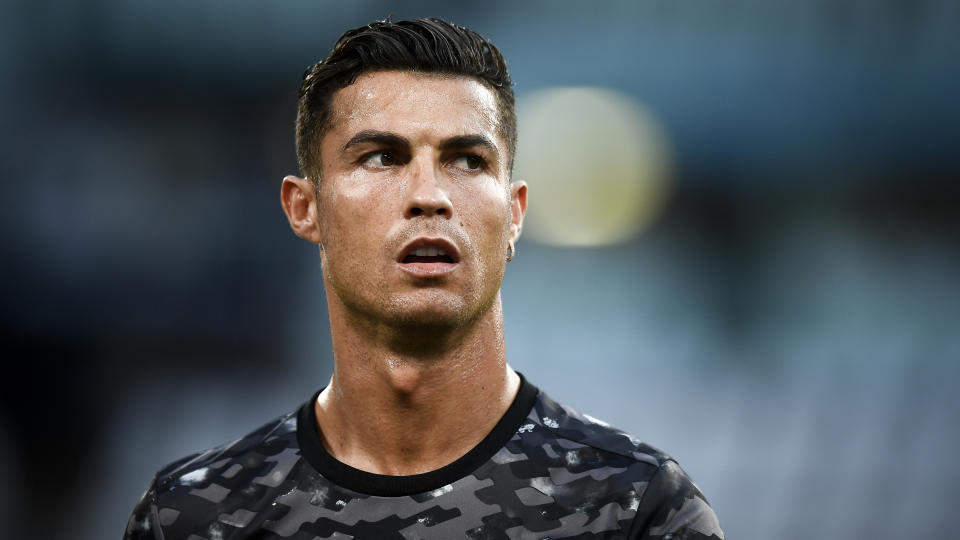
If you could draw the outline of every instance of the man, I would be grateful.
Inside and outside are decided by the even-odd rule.
[[[281,200],[294,233],[319,246],[336,364],[329,384],[300,407],[233,443],[179,460],[160,471],[130,519],[125,536],[130,539],[311,538],[723,538],[715,516],[701,494],[671,458],[623,433],[559,405],[512,370],[506,361],[500,287],[506,264],[515,255],[527,202],[527,186],[510,180],[517,136],[512,85],[500,52],[478,33],[437,19],[377,23],[344,33],[329,57],[306,71],[298,104],[297,145],[303,178],[283,178]]]

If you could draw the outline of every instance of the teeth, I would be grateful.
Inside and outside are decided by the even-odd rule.
[[[416,256],[431,257],[440,256],[444,256],[447,254],[442,249],[436,248],[418,248],[412,253]]]

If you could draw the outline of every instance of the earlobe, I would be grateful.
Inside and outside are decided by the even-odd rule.
[[[510,235],[511,243],[516,243],[521,234],[523,221],[527,206],[527,184],[523,181],[516,181],[511,184],[511,216]]]
[[[322,240],[319,227],[317,202],[312,182],[309,180],[290,175],[283,179],[281,189],[281,202],[291,228],[299,237],[316,244],[320,244]]]

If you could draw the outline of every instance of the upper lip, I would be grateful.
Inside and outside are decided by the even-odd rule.
[[[453,243],[443,238],[418,237],[414,239],[405,245],[398,254],[397,261],[402,262],[408,255],[412,254],[415,250],[423,248],[433,248],[440,249],[456,263],[459,262],[459,251]]]

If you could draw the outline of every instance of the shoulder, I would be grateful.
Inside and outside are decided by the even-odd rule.
[[[212,535],[227,525],[238,526],[252,517],[252,513],[243,509],[269,497],[301,460],[297,438],[297,410],[274,419],[235,441],[184,457],[163,467],[156,473],[150,486],[135,508],[127,525],[125,540],[186,537],[199,532]]]
[[[272,420],[240,438],[233,441],[177,460],[161,468],[156,474],[155,485],[158,496],[180,485],[189,485],[194,486],[207,483],[215,473],[226,473],[232,468],[228,477],[236,476],[242,470],[258,470],[266,461],[275,461],[281,454],[297,452],[297,411],[293,411]]]
[[[674,461],[669,455],[626,432],[613,427],[602,421],[560,404],[541,391],[528,417],[527,430],[532,430],[535,426],[542,429],[553,439],[590,447],[599,451],[619,456],[643,466],[651,475],[667,462]],[[526,429],[521,425],[521,431]]]
[[[562,405],[541,392],[518,434],[522,438],[527,431],[526,447],[539,446],[545,453],[561,458],[553,462],[565,465],[569,477],[578,477],[588,469],[593,480],[606,479],[605,484],[626,494],[616,498],[623,508],[632,510],[629,538],[722,538],[723,534],[713,511],[702,494],[690,478],[670,455],[626,432],[613,427],[602,421]],[[550,474],[557,476],[554,468]]]

